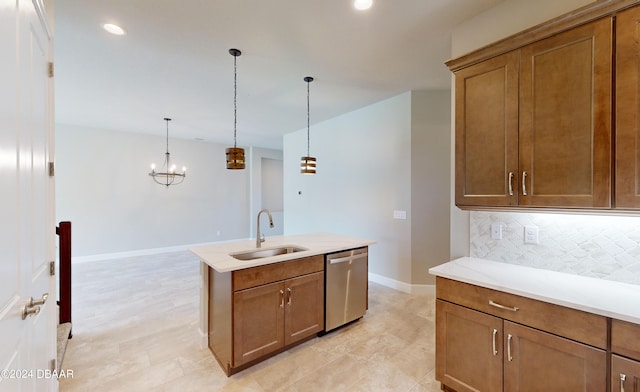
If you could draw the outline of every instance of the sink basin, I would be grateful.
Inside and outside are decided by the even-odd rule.
[[[308,250],[308,249],[301,247],[293,245],[284,245],[286,246],[274,247],[276,248],[253,249],[249,251],[245,251],[233,253],[229,254],[236,259],[241,260],[252,260],[262,258],[275,256],[284,254],[288,254]]]

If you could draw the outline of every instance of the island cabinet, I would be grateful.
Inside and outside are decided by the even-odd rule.
[[[608,17],[561,33],[455,71],[456,187],[456,204],[460,206],[592,207],[611,207],[611,163],[612,39],[613,25],[612,18]]]
[[[221,273],[209,267],[209,346],[228,376],[266,357],[279,352],[297,343],[314,336],[323,329],[324,317],[324,255],[319,255],[299,259]]]
[[[611,392],[640,392],[640,325],[617,320],[612,320],[611,343],[612,356],[611,361]]]
[[[607,319],[601,316],[440,277],[436,279],[436,379],[441,382],[444,390],[461,392],[474,391],[494,392],[499,391],[600,392],[607,391]]]

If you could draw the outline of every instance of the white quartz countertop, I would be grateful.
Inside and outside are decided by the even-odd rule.
[[[233,258],[230,254],[238,252],[256,250],[256,238],[227,242],[222,242],[193,247],[188,250],[197,255],[201,260],[219,272],[225,272],[274,263],[316,255],[329,253],[371,245],[376,241],[328,233],[314,233],[297,235],[267,237],[265,242],[261,244],[261,249],[267,249],[291,245],[309,249],[304,251],[244,261]]]
[[[429,273],[434,275],[530,298],[625,321],[640,324],[640,286],[552,271],[492,261],[477,258],[463,257],[429,269]]]

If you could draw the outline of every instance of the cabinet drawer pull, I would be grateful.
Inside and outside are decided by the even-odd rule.
[[[527,195],[526,186],[525,181],[526,183],[527,172],[525,171],[523,171],[522,176],[522,193],[525,197]]]
[[[620,392],[625,392],[624,384],[626,379],[626,375],[621,373],[620,376]]]
[[[507,310],[511,311],[516,312],[519,310],[519,307],[510,307],[499,304],[491,300],[489,300],[489,305],[496,307],[500,309]]]
[[[284,295],[284,291],[282,290],[278,291],[280,292],[281,300],[280,307],[283,308],[284,306],[284,300],[285,302]]]
[[[509,172],[508,179],[508,188],[509,196],[513,196],[514,195],[512,183],[512,180],[514,176],[514,174],[513,172]]]
[[[507,344],[508,356],[508,361],[511,362],[513,361],[513,358],[511,352],[511,347],[512,335],[510,334],[508,334]]]
[[[498,353],[496,346],[496,337],[498,332],[497,329],[493,329],[492,338],[493,351],[493,355],[496,356]]]
[[[287,304],[290,305],[291,305],[292,301],[292,290],[291,288],[287,288],[288,296],[288,300]]]

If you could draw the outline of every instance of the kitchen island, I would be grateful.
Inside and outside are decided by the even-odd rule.
[[[270,237],[257,249],[255,239],[241,240],[194,247],[189,249],[201,259],[201,274],[200,329],[202,347],[209,347],[226,373],[230,375],[305,340],[312,338],[324,330],[325,288],[325,254],[366,247],[375,241],[325,233],[299,235]]]

